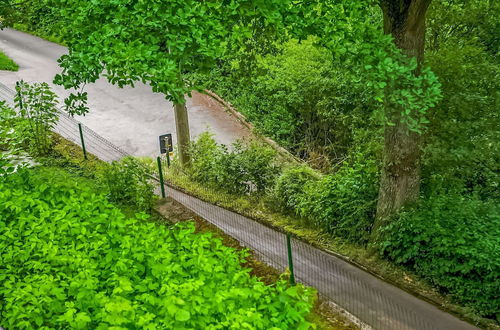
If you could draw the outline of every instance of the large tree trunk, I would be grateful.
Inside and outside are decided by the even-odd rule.
[[[183,99],[184,103],[175,103],[174,106],[175,117],[176,127],[177,139],[179,154],[179,159],[182,167],[188,166],[190,158],[188,150],[190,141],[190,135],[188,117],[185,99]]]
[[[393,126],[386,125],[384,136],[384,153],[383,166],[380,184],[376,218],[372,232],[375,240],[379,228],[384,226],[389,218],[398,212],[402,207],[410,205],[418,200],[420,189],[420,157],[421,153],[420,138],[418,134],[410,131],[405,123],[401,122],[401,109],[385,109]],[[384,16],[384,33],[393,35],[395,44],[407,55],[411,57],[416,57],[419,64],[415,74],[420,74],[420,67],[423,61],[425,36],[425,15],[431,0],[379,0]]]

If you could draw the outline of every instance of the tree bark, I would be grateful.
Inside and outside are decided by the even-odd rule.
[[[400,211],[402,207],[409,206],[417,201],[420,193],[420,164],[421,148],[420,144],[421,138],[418,134],[409,130],[406,124],[401,121],[401,109],[395,108],[386,110],[390,121],[394,126],[386,125],[384,135],[384,154],[376,217],[372,233],[372,239],[376,240],[378,233],[378,229],[386,225],[389,219]],[[410,57],[416,57],[418,66],[414,74],[419,75],[424,57],[425,31],[425,15],[431,0],[379,0],[384,16],[384,33],[393,35],[396,46],[405,54]]]
[[[182,98],[184,102],[180,103],[174,103],[174,107],[176,127],[177,140],[179,153],[179,158],[182,168],[189,165],[190,158],[188,150],[190,141],[190,134],[188,118],[187,110],[186,105],[185,98]]]

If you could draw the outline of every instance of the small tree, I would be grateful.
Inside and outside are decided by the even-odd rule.
[[[56,76],[55,82],[67,88],[75,88],[87,83],[95,82],[100,76],[106,77],[110,82],[119,86],[132,85],[138,81],[149,84],[154,92],[162,93],[174,106],[180,162],[184,165],[190,160],[187,150],[190,138],[185,96],[198,87],[183,78],[185,73],[204,71],[215,64],[215,60],[222,57],[230,44],[241,48],[248,45],[256,31],[271,33],[281,27],[282,21],[281,13],[288,8],[289,1],[215,0],[206,1],[186,0],[153,1],[149,0],[107,0],[95,1],[73,0],[58,0],[62,16],[69,22],[64,39],[69,47],[69,54],[62,56],[59,61],[63,71],[61,75]]]
[[[19,124],[18,132],[31,151],[39,155],[47,154],[50,150],[51,146],[51,131],[58,121],[57,98],[55,94],[50,88],[47,83],[37,83],[29,84],[21,81],[16,84],[16,96],[14,100],[20,116],[24,121]]]

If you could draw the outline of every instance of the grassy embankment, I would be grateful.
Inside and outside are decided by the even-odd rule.
[[[3,52],[0,49],[0,70],[13,71],[18,71],[19,67],[16,63]]]

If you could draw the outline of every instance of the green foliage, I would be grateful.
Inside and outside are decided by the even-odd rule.
[[[448,241],[461,241],[455,225],[466,218],[477,242],[493,213],[480,217],[469,213],[475,210],[481,215],[491,199],[499,199],[498,116],[498,17],[500,2],[487,0],[462,1],[446,0],[432,2],[427,18],[426,64],[420,76],[415,75],[416,62],[401,54],[389,36],[383,34],[381,12],[366,1],[301,1],[288,8],[289,1],[250,2],[244,1],[222,2],[176,1],[165,3],[146,1],[110,1],[45,0],[25,2],[30,9],[24,20],[32,28],[52,33],[43,26],[58,26],[50,16],[68,19],[67,28],[71,54],[61,60],[65,71],[57,80],[68,88],[93,81],[103,74],[120,86],[142,80],[171,99],[202,85],[214,90],[241,110],[258,129],[315,166],[331,173],[319,178],[307,167],[287,169],[277,180],[275,191],[281,203],[296,213],[316,222],[319,227],[356,242],[364,243],[373,222],[379,172],[381,124],[389,126],[401,121],[411,130],[423,133],[422,196],[425,201],[414,211],[404,213],[399,221],[391,227],[385,252],[390,259],[407,265],[486,315],[492,315],[485,303],[479,290],[479,285],[471,272],[458,271],[451,275],[435,269],[450,262],[461,264],[462,248],[476,251],[476,245],[452,245],[448,261],[444,249]],[[270,157],[255,148],[253,154],[240,145],[228,150],[203,135],[193,146],[193,167],[188,171],[191,178],[204,186],[239,194],[255,190],[264,191],[275,184],[276,171]],[[423,232],[437,249],[435,255],[427,245],[415,243]],[[84,113],[85,94],[68,99],[68,105],[78,103]],[[481,277],[491,278],[492,272],[479,260]],[[370,130],[374,146],[356,137]],[[415,247],[420,249],[402,262],[400,257]],[[287,26],[287,34],[277,34],[283,24]],[[453,193],[449,200],[442,196],[447,192]],[[486,297],[494,286],[484,288]],[[433,265],[431,255],[439,260]]]
[[[150,170],[137,160],[131,157],[126,157],[119,161],[116,161],[110,164],[103,164],[97,174],[99,181],[107,188],[109,199],[113,202],[134,206],[137,210],[150,211],[155,200],[154,187],[151,177]]]
[[[11,150],[16,150],[20,149],[20,144],[18,140],[15,128],[18,118],[15,110],[10,107],[5,101],[0,101],[0,150],[4,151]]]
[[[396,46],[390,34],[384,34],[381,15],[373,10],[368,1],[351,1],[339,4],[336,0],[329,0],[317,6],[317,20],[314,25],[315,29],[314,33],[318,36],[320,44],[330,51],[336,59],[346,61],[352,68],[353,74],[358,76],[369,87],[374,89],[374,99],[383,105],[378,112],[380,118],[388,125],[394,125],[400,122],[408,129],[420,133],[428,122],[427,113],[441,98],[440,84],[436,76],[428,67],[422,66],[417,70],[417,59],[406,55]]]
[[[141,212],[129,220],[90,185],[54,169],[38,169],[0,177],[0,288],[0,317],[5,328],[43,328],[106,329],[110,328],[179,329],[253,328],[258,329],[307,329],[312,325],[304,320],[312,305],[310,290],[301,286],[291,287],[283,280],[269,287],[248,274],[249,270],[240,265],[247,254],[227,247],[209,234],[195,234],[193,223],[178,224],[172,228],[145,221],[148,217]]]
[[[12,27],[18,30],[36,35],[53,42],[62,43],[61,36],[67,25],[64,20],[57,5],[58,0],[2,0],[0,3],[0,29],[7,27]]]
[[[50,151],[52,146],[51,139],[51,130],[56,124],[58,120],[57,97],[51,90],[47,83],[37,83],[29,84],[21,81],[16,84],[16,95],[14,99],[16,107],[19,111],[20,118],[15,129],[29,148],[30,152],[39,155],[45,155]]]
[[[284,209],[293,210],[297,213],[299,213],[298,207],[301,202],[302,201],[307,198],[305,188],[307,184],[313,184],[322,178],[316,171],[305,165],[286,168],[277,179],[274,190],[274,194],[282,205]]]
[[[500,269],[500,209],[496,200],[483,201],[476,196],[465,197],[458,193],[444,193],[434,195],[423,201],[418,209],[401,213],[399,219],[385,228],[385,240],[380,245],[382,253],[396,263],[406,265],[447,293],[451,294],[461,303],[474,309],[481,315],[498,318],[500,282],[498,276]]]
[[[1,50],[0,52],[0,70],[14,71],[18,71],[19,68],[17,64],[4,53]]]
[[[0,29],[4,29],[4,28],[12,26],[13,23],[18,19],[19,15],[19,8],[16,7],[17,1],[18,0],[3,0],[1,1],[0,2]]]
[[[229,63],[222,63],[221,67],[204,76],[196,78],[204,81],[206,85],[233,103],[250,121],[254,123],[259,131],[272,138],[297,155],[305,159],[313,159],[320,155],[325,155],[334,163],[339,162],[344,156],[352,142],[352,129],[361,122],[362,116],[370,116],[369,98],[373,90],[363,86],[341,62],[333,62],[328,51],[324,48],[314,45],[314,38],[300,42],[293,40],[281,46],[279,54],[270,54],[257,60],[256,68],[248,76],[242,75],[240,67],[244,67],[246,63],[235,60]]]
[[[15,128],[18,122],[18,118],[15,111],[4,102],[6,101],[0,101],[0,176],[8,175],[16,171],[20,167],[26,166],[30,160],[29,156],[24,152],[22,143],[19,135]]]
[[[440,48],[453,45],[459,48],[472,42],[493,56],[497,55],[500,48],[500,40],[498,37],[498,17],[500,13],[500,4],[498,1],[482,0],[465,0],[461,1],[451,0],[432,1],[427,19],[427,32],[426,48],[432,52],[438,51]]]
[[[213,186],[228,192],[240,194],[252,192],[263,192],[272,185],[279,171],[275,161],[276,153],[272,148],[262,145],[257,142],[252,142],[247,145],[237,142],[229,150],[226,146],[216,143],[210,133],[203,133],[190,145],[191,165],[187,170],[189,175],[193,180]]]
[[[65,39],[70,50],[69,54],[62,56],[59,62],[64,72],[56,77],[56,82],[69,88],[96,81],[102,75],[117,86],[132,85],[139,80],[152,86],[153,91],[163,93],[168,100],[184,104],[184,95],[191,92],[194,86],[188,86],[182,77],[183,73],[204,71],[215,63],[228,49],[228,44],[233,45],[233,50],[244,48],[257,30],[269,37],[282,26],[281,12],[288,8],[289,1],[256,1],[241,0],[228,2],[219,0],[215,1],[178,0],[165,2],[138,0],[131,2],[127,0],[106,0],[97,2],[76,0],[57,0],[56,5],[67,24]]]
[[[442,77],[444,99],[437,107],[430,117],[427,142],[423,157],[423,185],[426,195],[439,188],[458,189],[466,188],[469,193],[473,191],[478,192],[482,198],[500,198],[498,186],[499,178],[500,159],[497,151],[500,147],[498,104],[500,97],[500,87],[498,77],[500,70],[497,61],[482,48],[473,44],[468,44],[458,47],[454,45],[444,45],[437,51],[429,54],[428,60],[434,71]]]
[[[305,188],[305,197],[298,205],[300,214],[313,220],[322,228],[336,235],[357,243],[367,243],[375,215],[377,195],[378,195],[378,180],[380,173],[380,163],[368,153],[360,150],[335,173],[324,177],[320,181],[308,183]]]

